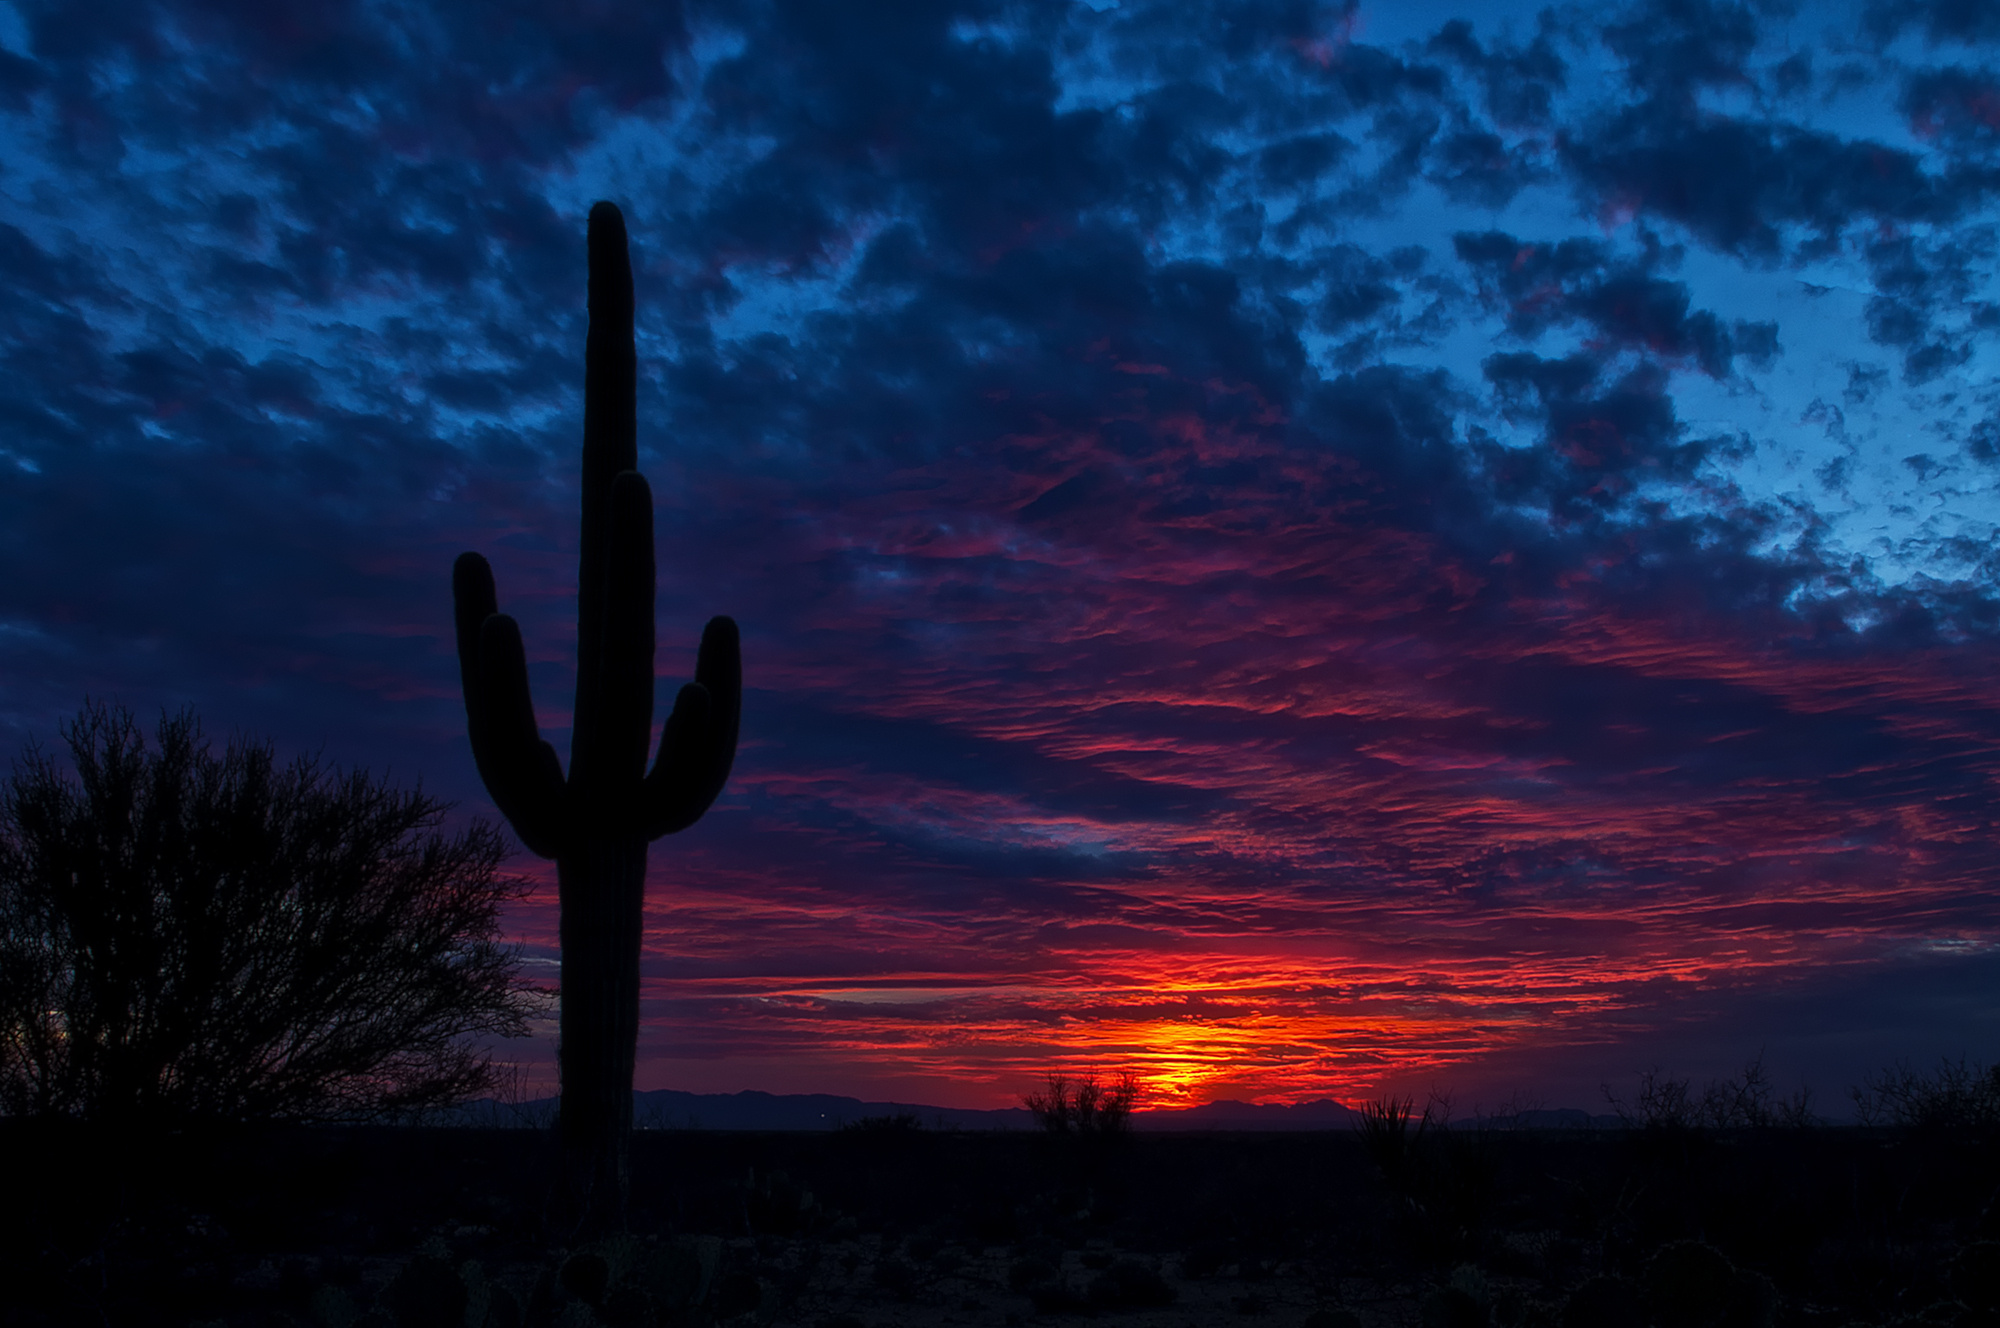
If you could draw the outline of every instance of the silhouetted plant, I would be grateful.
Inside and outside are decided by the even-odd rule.
[[[384,1289],[381,1299],[398,1328],[457,1328],[464,1320],[469,1297],[465,1281],[440,1252],[425,1251],[408,1260]]]
[[[1647,1260],[1641,1285],[1641,1300],[1650,1322],[1661,1328],[1770,1328],[1778,1306],[1774,1285],[1764,1275],[1737,1269],[1723,1254],[1701,1241],[1681,1240],[1664,1244]]]
[[[1434,1102],[1428,1104],[1420,1117],[1415,1115],[1413,1097],[1396,1098],[1392,1096],[1365,1104],[1354,1127],[1361,1139],[1365,1152],[1392,1188],[1405,1192],[1414,1180],[1418,1143],[1437,1121]]]
[[[1851,1090],[1862,1126],[1890,1126],[1919,1131],[1990,1131],[2000,1127],[2000,1066],[1969,1066],[1963,1056],[1956,1062],[1944,1059],[1935,1075],[1925,1076],[1904,1063],[1864,1080],[1864,1086]]]
[[[1096,1138],[1116,1136],[1125,1133],[1139,1093],[1137,1078],[1126,1071],[1110,1086],[1103,1085],[1093,1072],[1073,1082],[1063,1073],[1049,1072],[1044,1091],[1025,1094],[1022,1101],[1042,1128],[1052,1134]]]
[[[2000,1322],[2000,1241],[1978,1240],[1967,1244],[1954,1256],[1950,1269],[1950,1284],[1958,1300],[1987,1323]]]
[[[587,1249],[571,1255],[562,1265],[557,1278],[565,1290],[586,1303],[594,1306],[601,1302],[611,1280],[610,1263],[600,1251]]]
[[[1639,1285],[1632,1279],[1614,1274],[1599,1274],[1585,1280],[1571,1291],[1567,1298],[1560,1317],[1561,1328],[1629,1328],[1644,1321]]]
[[[738,629],[728,617],[711,618],[703,632],[694,682],[681,687],[650,773],[645,767],[654,711],[654,556],[650,489],[636,468],[636,366],[632,282],[625,223],[615,205],[598,202],[588,223],[588,293],[576,691],[568,777],[537,729],[520,634],[514,619],[498,612],[491,568],[477,552],[459,556],[453,574],[457,644],[472,747],[480,775],[497,805],[530,851],[558,862],[561,949],[558,1131],[564,1155],[553,1220],[560,1227],[590,1232],[622,1225],[627,1192],[646,861],[649,841],[693,825],[721,792],[730,770],[737,741],[741,686]]]
[[[1117,1310],[1159,1308],[1171,1305],[1178,1299],[1177,1293],[1152,1266],[1136,1259],[1115,1260],[1089,1280],[1083,1295],[1089,1308],[1095,1310]]]
[[[69,1115],[130,1121],[371,1118],[458,1102],[493,1083],[492,1062],[462,1041],[472,1034],[523,1036],[539,1001],[516,983],[519,953],[496,944],[499,908],[519,890],[495,871],[506,850],[497,829],[479,821],[455,838],[433,833],[449,805],[372,783],[365,772],[328,778],[309,758],[277,770],[270,747],[238,740],[215,758],[190,713],[162,719],[151,751],[129,713],[90,703],[63,732],[76,770],[74,782],[32,745],[0,793],[0,1102],[10,1114]]]
[[[1656,1069],[1642,1072],[1638,1091],[1630,1104],[1612,1094],[1608,1084],[1602,1087],[1607,1099],[1625,1126],[1670,1132],[1777,1127],[1803,1128],[1819,1122],[1811,1110],[1811,1090],[1803,1086],[1789,1098],[1778,1097],[1764,1070],[1761,1054],[1742,1071],[1741,1081],[1719,1080],[1708,1083],[1698,1098],[1692,1093],[1689,1080],[1665,1077]]]
[[[1365,1104],[1355,1127],[1366,1153],[1391,1189],[1403,1199],[1412,1242],[1429,1257],[1454,1258],[1467,1251],[1491,1207],[1498,1170],[1491,1129],[1452,1130],[1450,1097],[1433,1092],[1420,1116],[1415,1112],[1413,1099],[1392,1097]]]
[[[1465,1264],[1456,1268],[1444,1284],[1429,1289],[1420,1299],[1419,1318],[1424,1328],[1484,1328],[1492,1322],[1494,1298],[1484,1273],[1477,1265]]]

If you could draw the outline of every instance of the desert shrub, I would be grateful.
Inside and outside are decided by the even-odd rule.
[[[1018,1293],[1029,1291],[1036,1287],[1057,1281],[1060,1275],[1059,1268],[1046,1258],[1031,1254],[1013,1262],[1008,1271],[1008,1288]]]
[[[1956,1063],[1946,1058],[1935,1075],[1923,1075],[1903,1062],[1877,1076],[1866,1079],[1863,1087],[1851,1090],[1860,1123],[1865,1126],[1888,1126],[1927,1131],[1992,1130],[2000,1126],[2000,1064],[1991,1067],[1969,1066],[1962,1056]]]
[[[1090,1137],[1108,1137],[1124,1134],[1139,1093],[1135,1075],[1124,1071],[1113,1085],[1103,1085],[1095,1073],[1086,1074],[1073,1082],[1063,1073],[1049,1072],[1044,1092],[1026,1094],[1022,1100],[1039,1125],[1051,1134]]]
[[[1953,1259],[1950,1268],[1951,1287],[1958,1300],[1974,1312],[1990,1319],[2000,1318],[2000,1241],[1980,1240],[1965,1245]]]
[[[434,1253],[424,1252],[407,1261],[382,1293],[382,1300],[398,1328],[456,1328],[463,1322],[468,1302],[468,1287],[448,1260]]]
[[[1680,1240],[1663,1245],[1648,1259],[1641,1284],[1641,1299],[1651,1322],[1662,1328],[1771,1328],[1778,1305],[1774,1286],[1762,1275],[1738,1269],[1723,1254],[1701,1241]]]
[[[1788,1098],[1779,1096],[1763,1068],[1761,1052],[1742,1072],[1740,1080],[1711,1080],[1698,1096],[1691,1090],[1691,1080],[1666,1077],[1655,1068],[1641,1073],[1638,1092],[1630,1103],[1614,1095],[1608,1085],[1602,1086],[1606,1098],[1626,1127],[1675,1132],[1778,1127],[1803,1128],[1820,1122],[1811,1109],[1811,1089],[1803,1086]]]
[[[824,1215],[817,1210],[817,1200],[811,1191],[782,1171],[766,1171],[761,1175],[753,1168],[748,1173],[742,1189],[744,1218],[750,1229],[759,1233],[791,1235],[810,1227]]]
[[[611,1279],[611,1267],[604,1254],[596,1250],[582,1250],[571,1255],[561,1266],[558,1273],[558,1280],[562,1288],[578,1299],[593,1306],[601,1303]]]
[[[1130,1258],[1117,1261],[1091,1279],[1085,1293],[1088,1302],[1094,1309],[1107,1310],[1159,1308],[1174,1304],[1178,1294],[1152,1266]]]
[[[499,909],[519,888],[495,874],[506,847],[496,829],[480,821],[452,839],[434,833],[449,805],[372,783],[365,772],[327,778],[311,759],[276,770],[270,748],[238,740],[213,757],[190,714],[162,720],[150,752],[128,712],[92,705],[62,730],[74,762],[75,781],[32,746],[0,790],[0,1111],[132,1121],[374,1118],[459,1102],[493,1082],[492,1063],[462,1040],[477,1034],[524,1035],[540,1000],[517,984],[518,954],[496,943]]]
[[[1460,1286],[1448,1284],[1428,1290],[1420,1300],[1419,1317],[1422,1328],[1486,1328],[1491,1321],[1491,1305],[1478,1299]]]
[[[1391,1186],[1400,1191],[1407,1190],[1414,1179],[1419,1142],[1432,1127],[1440,1123],[1435,1101],[1428,1103],[1420,1117],[1415,1114],[1414,1099],[1390,1097],[1365,1104],[1355,1127],[1368,1157]]]
[[[1351,1309],[1323,1310],[1315,1310],[1303,1323],[1302,1328],[1364,1328],[1359,1315]]]
[[[1572,1290],[1565,1302],[1560,1317],[1561,1328],[1628,1328],[1644,1322],[1638,1285],[1630,1279],[1616,1275],[1604,1274],[1589,1278]]]

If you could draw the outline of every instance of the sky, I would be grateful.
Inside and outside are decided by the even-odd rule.
[[[868,4],[0,2],[0,759],[51,748],[88,698],[157,717],[191,706],[217,749],[238,734],[451,800],[454,824],[497,815],[472,766],[452,639],[450,566],[481,551],[525,637],[541,731],[565,753],[574,677],[586,212],[601,197],[624,209],[637,277],[640,464],[655,494],[659,720],[711,614],[741,624],[745,693],[735,772],[704,819],[651,849],[638,1088],[831,1093],[969,1107],[1012,1106],[1051,1069],[1136,1072],[1150,1105],[1448,1094],[1455,1104],[1594,1107],[1650,1069],[1701,1084],[1753,1061],[1839,1118],[1851,1087],[1899,1060],[2000,1059],[2000,389],[2000,9],[1966,0],[1538,6],[1214,0]],[[506,864],[532,891],[504,917],[532,979],[556,975],[554,866],[520,851]],[[550,1082],[554,1025],[496,1051]]]

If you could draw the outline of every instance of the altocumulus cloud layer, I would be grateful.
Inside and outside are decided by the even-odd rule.
[[[1822,1108],[1896,1055],[1991,1054],[2000,792],[2000,402],[1993,276],[2000,181],[2000,29],[1978,5],[1652,5],[1428,14],[1300,3],[263,6],[184,2],[0,7],[0,719],[19,749],[92,697],[173,709],[408,781],[492,816],[467,752],[449,632],[450,560],[483,550],[527,639],[543,727],[562,749],[571,689],[585,210],[599,196],[625,207],[639,271],[642,457],[658,503],[662,680],[688,675],[701,620],[728,611],[745,628],[745,743],[723,801],[654,854],[641,1086],[847,1092],[1001,1106],[1051,1064],[1139,1069],[1162,1101],[1337,1096],[1430,1085],[1582,1105],[1647,1064],[1701,1077],[1755,1056],[1818,1087]],[[516,865],[545,888],[512,919],[539,965],[554,957],[553,874],[525,854]]]

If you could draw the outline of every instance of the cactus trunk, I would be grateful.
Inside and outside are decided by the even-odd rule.
[[[697,821],[725,784],[736,747],[741,692],[738,635],[732,620],[717,616],[704,628],[694,682],[681,687],[650,773],[645,767],[652,725],[655,579],[650,490],[636,468],[636,382],[632,284],[623,217],[602,201],[591,210],[589,229],[589,327],[586,356],[577,686],[568,778],[553,750],[538,734],[518,626],[498,608],[490,567],[477,553],[461,554],[453,570],[459,665],[475,762],[494,802],[530,851],[558,862],[561,959],[559,1172],[549,1220],[559,1235],[593,1234],[623,1225],[639,1005],[639,966],[648,843]]]
[[[627,1143],[631,1126],[639,1003],[639,963],[647,842],[640,836],[590,840],[558,858],[561,922],[560,1098],[558,1124],[565,1194],[557,1197],[555,1220],[560,1227],[595,1211],[623,1210],[628,1184]]]

